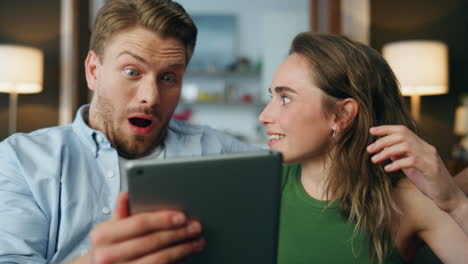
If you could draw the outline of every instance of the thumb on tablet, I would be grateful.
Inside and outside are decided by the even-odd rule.
[[[128,194],[128,192],[122,192],[118,195],[117,199],[116,206],[112,220],[119,220],[125,218],[129,216]]]

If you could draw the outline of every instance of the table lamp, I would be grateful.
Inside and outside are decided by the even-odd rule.
[[[461,142],[457,145],[458,149],[458,156],[467,160],[468,160],[468,96],[464,96],[462,105],[456,108],[455,116],[454,133],[459,136],[461,136]]]
[[[17,105],[18,94],[25,94],[38,93],[42,91],[43,75],[43,54],[40,50],[35,48],[15,45],[0,45],[0,92],[6,93],[10,93],[9,112],[9,134],[12,134],[16,132],[16,127]]]
[[[410,41],[401,41],[389,43],[383,46],[382,53],[384,57],[387,61],[398,79],[400,84],[402,95],[407,96],[411,96],[411,112],[415,120],[419,122],[420,118],[420,95],[431,95],[444,94],[448,92],[448,48],[444,43],[436,41],[422,40],[412,40]]]

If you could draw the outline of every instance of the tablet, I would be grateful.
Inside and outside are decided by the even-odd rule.
[[[126,166],[129,190],[129,205],[131,214],[136,214],[141,212],[166,209],[175,209],[183,211],[191,218],[199,220],[202,225],[202,233],[207,242],[203,251],[189,258],[186,263],[199,264],[242,264],[276,263],[280,197],[280,190],[282,158],[279,152],[266,152],[244,153],[166,160],[158,160],[150,161],[146,160],[129,162]]]

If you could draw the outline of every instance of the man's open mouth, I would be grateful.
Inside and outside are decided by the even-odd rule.
[[[137,127],[144,128],[151,126],[151,125],[153,122],[153,121],[148,119],[135,117],[133,118],[129,118],[129,122],[133,125]]]

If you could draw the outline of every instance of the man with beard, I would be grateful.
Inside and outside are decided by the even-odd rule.
[[[94,93],[91,103],[80,108],[72,125],[42,129],[28,134],[15,134],[0,143],[0,262],[23,263],[61,263],[68,261],[75,263],[170,263],[179,260],[202,249],[205,243],[201,235],[201,224],[176,211],[161,211],[129,216],[128,211],[125,176],[121,166],[129,159],[164,159],[179,156],[189,156],[247,151],[254,149],[221,133],[205,127],[194,126],[170,119],[180,98],[183,75],[194,49],[197,31],[196,26],[182,7],[171,0],[110,0],[98,13],[91,38],[90,49],[85,62],[87,85]]]

